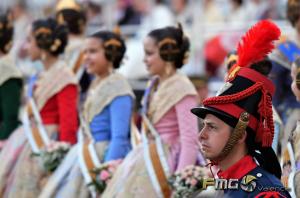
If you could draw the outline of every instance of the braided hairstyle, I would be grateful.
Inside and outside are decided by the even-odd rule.
[[[184,65],[187,58],[188,58],[188,54],[190,45],[189,40],[184,34],[182,28],[182,27],[179,23],[178,27],[167,27],[153,30],[147,35],[152,38],[156,41],[156,42],[159,48],[160,57],[165,61],[174,63],[174,64],[176,68],[180,68]]]
[[[13,25],[11,20],[10,20],[8,15],[0,15],[0,51],[5,54],[10,50],[12,44],[13,34]]]
[[[109,31],[99,31],[88,37],[93,38],[99,39],[103,44],[103,47],[105,51],[105,58],[113,63],[113,67],[116,69],[120,67],[120,64],[124,56],[126,49],[125,43],[124,41],[118,33],[116,33]]]
[[[38,47],[48,52],[53,56],[57,56],[63,53],[67,44],[68,40],[67,34],[69,34],[65,25],[59,25],[54,19],[50,18],[47,19],[40,19],[33,22],[32,28],[32,32],[35,39]]]

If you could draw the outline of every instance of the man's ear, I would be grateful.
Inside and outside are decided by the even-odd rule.
[[[245,130],[242,136],[238,141],[239,144],[244,143],[242,142],[246,142],[247,134],[247,133]]]

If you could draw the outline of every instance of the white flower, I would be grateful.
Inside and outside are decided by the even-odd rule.
[[[66,142],[60,142],[60,147],[64,150],[68,150],[70,148],[70,144]]]
[[[53,141],[51,141],[46,147],[46,151],[50,153],[54,151],[55,149],[55,145]]]
[[[56,142],[53,147],[54,147],[54,150],[58,150],[60,148],[60,144],[57,142]]]

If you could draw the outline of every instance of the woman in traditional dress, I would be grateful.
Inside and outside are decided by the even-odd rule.
[[[292,196],[299,197],[300,195],[300,121],[299,116],[296,125],[296,127],[289,138],[288,146],[285,146],[282,158],[283,164],[289,162],[291,166],[291,170],[285,175],[283,175],[282,180],[283,183],[288,187],[292,188],[291,193]],[[293,64],[292,65],[291,70],[291,74],[292,80],[291,89],[293,93],[296,97],[297,101],[300,102],[300,58],[297,58]],[[291,148],[289,148],[289,145],[291,145]]]
[[[150,32],[144,41],[145,56],[144,59],[150,73],[153,77],[144,95],[142,115],[143,118],[142,145],[135,148],[124,160],[118,169],[102,196],[106,198],[113,197],[126,197],[130,198],[147,196],[147,198],[158,197],[170,197],[171,191],[168,185],[168,177],[173,173],[181,170],[188,165],[195,165],[198,152],[197,141],[197,121],[190,113],[189,108],[197,104],[197,100],[196,91],[193,85],[185,75],[180,74],[177,70],[182,67],[186,58],[189,47],[189,41],[184,35],[181,27],[177,28],[173,27],[160,28]]]
[[[126,49],[124,42],[118,34],[107,31],[101,31],[88,37],[84,45],[84,61],[87,66],[87,72],[96,76],[88,92],[87,98],[84,105],[81,127],[83,134],[82,140],[73,148],[62,163],[51,177],[40,196],[44,198],[47,197],[87,197],[89,193],[88,183],[92,182],[94,175],[90,173],[92,169],[99,166],[104,163],[119,159],[124,158],[131,148],[130,141],[130,123],[134,101],[134,96],[131,87],[125,78],[113,70],[119,67]],[[96,195],[95,189],[90,188],[92,195]]]
[[[21,73],[16,66],[12,58],[8,53],[12,44],[13,27],[12,22],[7,15],[1,15],[0,18],[0,72],[1,70],[0,79],[0,150],[12,132],[16,129],[19,124],[18,116],[21,99],[22,85],[22,77]]]
[[[273,66],[270,75],[271,79],[276,87],[275,93],[273,97],[273,104],[282,119],[284,127],[285,128],[281,131],[285,133],[280,134],[280,143],[282,148],[286,146],[288,139],[296,125],[296,123],[300,116],[300,103],[296,99],[292,91],[290,86],[292,82],[291,75],[290,76],[291,65],[300,54],[300,11],[299,13],[300,5],[300,0],[287,0],[286,3],[286,15],[288,20],[293,27],[293,31],[291,31],[286,35],[282,35],[279,41],[275,50],[270,54],[270,58]]]
[[[28,38],[27,48],[29,55],[32,60],[40,60],[43,64],[44,70],[39,76],[34,88],[33,98],[30,100],[23,113],[23,125],[19,128],[11,135],[1,153],[0,158],[1,162],[0,167],[0,194],[4,197],[37,197],[40,191],[42,185],[41,180],[46,173],[41,167],[38,162],[38,158],[32,156],[32,153],[38,153],[49,144],[50,140],[67,142],[71,144],[76,143],[76,134],[78,126],[77,110],[78,88],[76,78],[64,61],[59,60],[58,56],[63,53],[67,42],[67,30],[65,26],[59,24],[53,19],[44,19],[33,22]]]

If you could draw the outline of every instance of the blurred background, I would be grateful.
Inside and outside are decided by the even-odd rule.
[[[213,95],[222,82],[225,71],[224,60],[227,54],[236,48],[236,45],[241,35],[255,22],[262,19],[273,19],[285,35],[293,34],[293,29],[285,17],[287,0],[76,0],[83,6],[87,20],[87,25],[85,31],[85,35],[91,34],[101,29],[107,29],[111,30],[118,25],[120,26],[122,35],[126,38],[127,50],[125,59],[119,70],[123,74],[132,82],[133,87],[137,90],[145,87],[145,81],[148,77],[147,71],[143,61],[143,39],[151,29],[172,25],[176,26],[179,21],[182,24],[186,35],[190,38],[191,44],[190,56],[188,61],[181,71],[197,81],[198,85],[207,87],[203,90],[203,94]],[[26,36],[24,32],[29,25],[34,19],[46,17],[50,16],[54,16],[56,6],[59,0],[0,0],[0,7],[1,13],[10,10],[15,21],[14,44],[12,53],[22,58],[22,53],[19,49]],[[37,64],[33,68],[31,63],[26,64],[23,60],[20,66],[25,75],[29,76],[42,67]]]

